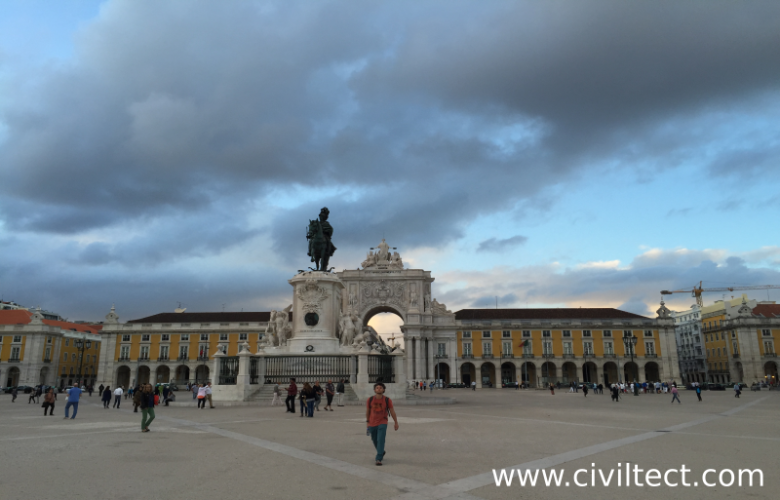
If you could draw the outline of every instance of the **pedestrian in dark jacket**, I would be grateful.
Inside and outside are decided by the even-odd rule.
[[[55,405],[56,397],[54,390],[50,388],[44,397],[44,401],[43,405],[44,411],[44,416],[46,416],[48,410],[48,415],[51,416],[53,415],[53,410]]]
[[[106,386],[102,393],[102,398],[103,406],[106,410],[109,406],[111,400],[112,392],[109,386]]]
[[[133,390],[133,400],[134,412],[138,413],[138,409],[141,403],[142,394],[142,390],[143,391],[141,387],[137,385]]]
[[[154,406],[154,399],[155,395],[151,384],[146,384],[141,394],[140,401],[140,405],[142,412],[142,423],[141,421],[142,432],[149,432],[149,426],[155,417]]]

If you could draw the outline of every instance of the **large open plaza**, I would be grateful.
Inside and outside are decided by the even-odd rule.
[[[132,400],[123,400],[120,409],[104,409],[97,397],[83,396],[76,419],[63,420],[64,398],[61,394],[53,415],[44,417],[39,404],[28,403],[24,394],[13,404],[9,395],[0,396],[0,429],[3,499],[211,499],[227,494],[232,498],[303,499],[439,499],[580,498],[596,494],[600,498],[656,498],[660,495],[682,495],[686,498],[774,498],[778,485],[776,470],[780,432],[776,424],[780,398],[775,391],[744,392],[738,400],[731,391],[705,391],[700,404],[692,391],[681,391],[682,404],[670,404],[671,394],[623,395],[619,403],[612,402],[608,393],[583,396],[582,392],[501,389],[417,391],[415,401],[441,397],[455,398],[455,405],[396,405],[400,426],[398,432],[388,431],[384,466],[374,466],[373,448],[366,432],[363,406],[336,407],[334,412],[318,411],[312,419],[284,412],[284,406],[256,405],[197,409],[182,392],[176,406],[159,407],[149,433],[141,433],[140,413],[133,413]],[[492,471],[525,469],[564,470],[561,487],[545,486],[541,473],[535,487],[518,485],[516,476],[511,486],[496,487]],[[633,466],[639,466],[639,480],[644,485],[646,471],[680,469],[684,465],[688,470],[683,488],[679,471],[666,477],[678,487],[636,487]],[[717,482],[725,468],[739,476],[739,469],[763,470],[763,488],[754,472],[752,488],[743,473],[743,486],[723,487]],[[622,484],[619,488],[615,471],[609,488],[601,485],[598,469],[606,476],[621,463]],[[631,464],[630,486],[625,487],[625,464]],[[576,469],[587,469],[575,479],[586,487],[574,485]],[[590,486],[594,467],[597,487]],[[724,473],[723,483],[729,484],[729,473]],[[704,470],[715,469],[703,479]],[[705,487],[703,480],[717,486]]]

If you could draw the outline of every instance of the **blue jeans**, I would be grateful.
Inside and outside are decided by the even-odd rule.
[[[307,400],[307,417],[313,417],[314,406],[315,402],[314,400]]]
[[[77,413],[78,407],[79,402],[67,402],[65,408],[65,418],[68,418],[69,408],[73,406],[73,414],[71,418],[75,418]]]
[[[375,460],[377,461],[381,461],[384,455],[385,441],[387,429],[387,424],[380,424],[379,426],[373,427],[368,427],[370,433],[371,439],[376,449],[377,453]]]

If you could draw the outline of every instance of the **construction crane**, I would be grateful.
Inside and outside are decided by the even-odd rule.
[[[701,280],[698,289],[695,285],[692,290],[674,290],[676,291],[662,290],[661,295],[670,295],[676,293],[691,293],[691,296],[696,297],[696,302],[700,307],[704,307],[702,295],[703,292],[726,292],[754,290],[759,290],[780,289],[780,285],[767,285],[745,286],[723,287],[711,288],[703,289]]]

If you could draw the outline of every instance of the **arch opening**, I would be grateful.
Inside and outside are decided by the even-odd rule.
[[[395,346],[399,345],[405,349],[403,338],[402,329],[404,322],[403,316],[393,308],[383,306],[371,309],[364,315],[363,324],[367,326],[371,326],[382,338],[388,345]]]

